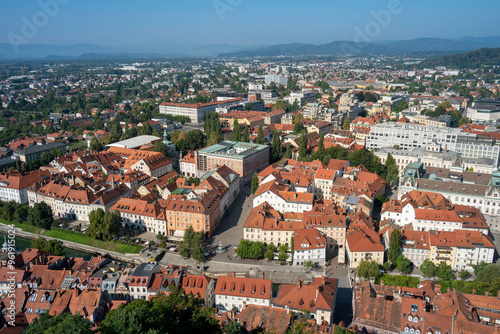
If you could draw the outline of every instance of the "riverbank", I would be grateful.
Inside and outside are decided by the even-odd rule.
[[[92,247],[112,251],[123,254],[129,254],[127,253],[138,254],[144,247],[137,245],[132,245],[118,241],[104,241],[96,240],[84,234],[76,232],[55,228],[49,230],[45,230],[26,223],[21,224],[14,222],[10,222],[0,219],[0,224],[6,226],[12,224],[18,229],[27,233],[37,234],[40,236],[49,237]]]
[[[20,224],[13,224],[16,225],[15,232],[16,237],[21,237],[27,239],[34,239],[39,237],[43,237],[49,240],[56,240],[61,241],[64,247],[88,253],[95,254],[105,255],[109,257],[119,261],[139,264],[144,262],[139,253],[126,253],[124,254],[111,250],[78,243],[73,241],[66,240],[55,237],[50,236],[44,233],[43,234],[24,231],[20,228],[16,226]],[[6,224],[2,221],[0,224],[0,232],[4,233],[8,233],[8,231],[12,229]]]

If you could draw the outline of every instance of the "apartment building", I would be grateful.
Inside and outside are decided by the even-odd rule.
[[[247,305],[270,306],[272,298],[272,281],[264,278],[259,279],[255,278],[239,277],[234,275],[220,276],[218,277],[215,289],[215,307],[220,311],[228,311],[235,310],[238,312],[244,309]]]
[[[463,229],[480,232],[487,235],[489,231],[487,223],[480,211],[476,208],[472,206],[460,205],[454,205],[445,197],[439,193],[413,190],[403,196],[401,200],[392,200],[383,204],[381,215],[381,220],[390,220],[398,226],[404,226],[412,223],[413,230],[422,231],[451,231]]]
[[[225,141],[194,152],[195,156],[195,163],[197,175],[200,177],[207,172],[211,171],[220,166],[225,165],[235,172],[239,174],[242,183],[246,183],[250,181],[254,173],[258,173],[269,165],[269,146],[250,143],[229,141]]]
[[[425,167],[421,162],[409,164],[399,182],[398,199],[402,199],[405,194],[415,190],[442,194],[447,199],[456,205],[464,205],[473,207],[478,209],[485,219],[487,224],[491,231],[500,231],[500,222],[498,214],[500,213],[500,172],[494,172],[490,174],[465,171],[461,172],[447,169],[432,167]]]
[[[176,116],[186,116],[190,118],[192,122],[196,123],[200,123],[204,121],[206,114],[210,112],[215,111],[217,107],[223,107],[227,105],[230,105],[241,100],[240,98],[221,101],[205,103],[188,104],[178,103],[162,102],[159,107],[159,112],[162,114],[168,114]]]
[[[408,164],[416,162],[421,162],[427,167],[437,167],[447,169],[453,168],[462,171],[471,170],[480,173],[490,174],[497,170],[496,164],[494,159],[477,157],[475,158],[465,158],[460,151],[443,151],[440,145],[433,143],[421,148],[410,150],[401,150],[389,147],[381,148],[373,153],[380,158],[382,164],[386,164],[385,163],[389,154],[394,158],[401,176]]]
[[[7,202],[12,201],[19,204],[29,204],[28,193],[28,189],[36,183],[48,180],[52,175],[46,171],[35,171],[25,175],[15,172],[0,173],[0,201]]]
[[[384,253],[385,249],[383,244],[381,242],[379,235],[374,230],[367,228],[358,228],[354,229],[350,229],[346,235],[346,254],[349,265],[352,268],[356,268],[362,260],[374,261],[382,265],[384,262]]]
[[[292,212],[301,213],[305,211],[310,211],[312,208],[314,203],[313,199],[314,195],[310,193],[303,193],[290,191],[284,186],[276,182],[267,182],[259,187],[253,198],[253,206],[254,208],[266,202],[279,212]]]
[[[105,185],[95,189],[83,188],[64,184],[57,181],[52,181],[40,187],[31,187],[28,191],[29,204],[31,207],[36,203],[44,202],[51,207],[54,216],[77,220],[88,221],[90,212],[99,208],[105,211],[109,211],[116,202],[130,195],[130,188],[124,185],[113,186]]]
[[[326,259],[326,250],[327,246],[325,237],[316,228],[303,228],[295,231],[294,236],[293,263],[298,266],[310,261],[317,266],[324,266]]]
[[[338,280],[334,278],[327,278],[323,276],[321,277],[314,277],[312,282],[308,284],[304,284],[300,278],[297,284],[284,284],[280,285],[277,294],[272,303],[273,307],[291,310],[298,313],[305,314],[306,317],[319,323],[325,322],[329,324],[333,322],[334,313],[337,294]]]

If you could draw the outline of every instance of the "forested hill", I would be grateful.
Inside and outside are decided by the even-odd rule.
[[[420,67],[426,67],[445,66],[448,68],[477,68],[486,65],[500,65],[500,48],[483,48],[475,51],[459,54],[441,56],[428,59],[420,63]]]

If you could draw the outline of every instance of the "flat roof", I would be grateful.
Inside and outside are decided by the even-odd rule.
[[[161,138],[156,136],[148,135],[142,135],[135,137],[131,138],[121,141],[106,145],[108,147],[115,147],[128,148],[133,149],[141,147],[142,145],[147,144],[153,141],[160,140],[161,140]]]
[[[14,151],[14,155],[23,155],[41,152],[58,148],[63,147],[67,146],[66,145],[60,142],[54,142],[52,143],[47,143],[49,144],[31,146],[19,151],[15,152]]]
[[[263,145],[251,143],[244,142],[226,141],[222,142],[203,149],[199,150],[199,153],[216,154],[233,157],[240,158],[252,155],[258,151],[269,149],[269,145]]]

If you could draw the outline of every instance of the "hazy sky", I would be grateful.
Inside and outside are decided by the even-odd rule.
[[[335,40],[352,40],[358,29],[363,31],[375,21],[373,13],[386,10],[391,6],[397,9],[374,31],[373,40],[408,39],[422,37],[449,37],[476,36],[481,37],[500,35],[500,0],[457,0],[453,1],[437,0],[359,0],[355,1],[321,0],[265,0],[118,0],[0,0],[0,42],[9,42],[9,36],[24,36],[23,27],[26,21],[33,23],[38,19],[39,30],[26,39],[29,43],[62,44],[92,43],[115,48],[121,48],[157,45],[185,45],[189,46],[224,43],[238,45],[275,44],[295,42],[326,43]],[[43,3],[61,3],[53,17],[43,14]]]

